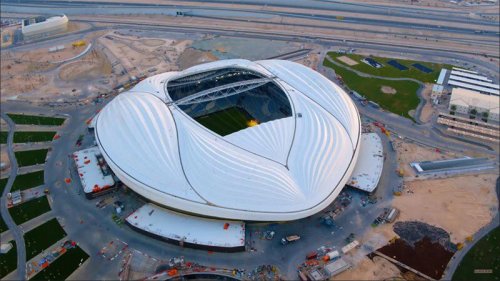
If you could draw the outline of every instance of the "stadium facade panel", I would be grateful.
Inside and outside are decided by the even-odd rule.
[[[361,132],[359,115],[354,104],[341,88],[314,70],[293,62],[277,60],[252,61],[236,59],[219,61],[195,66],[180,72],[169,72],[145,79],[128,92],[120,94],[96,116],[95,131],[97,142],[109,166],[124,183],[136,192],[160,205],[190,213],[219,218],[256,221],[281,221],[298,219],[312,215],[327,207],[336,197],[349,179],[357,160]]]

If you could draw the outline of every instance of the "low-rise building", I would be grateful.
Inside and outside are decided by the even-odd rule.
[[[475,91],[459,88],[453,88],[448,109],[452,112],[463,114],[467,114],[474,115],[478,118],[490,120],[499,122],[500,106],[499,108],[500,97],[492,95],[485,95]]]

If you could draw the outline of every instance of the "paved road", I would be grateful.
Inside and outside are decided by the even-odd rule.
[[[18,171],[18,167],[16,159],[14,155],[13,149],[13,137],[15,129],[15,125],[13,121],[4,113],[6,112],[1,112],[1,116],[7,123],[9,127],[9,132],[7,142],[7,151],[11,167],[11,172],[9,178],[2,195],[0,202],[1,214],[2,218],[8,227],[11,235],[13,236],[16,242],[17,252],[17,267],[18,279],[21,280],[25,279],[26,273],[25,262],[26,264],[26,254],[23,233],[21,230],[14,222],[8,211],[6,197],[7,193],[9,193]]]

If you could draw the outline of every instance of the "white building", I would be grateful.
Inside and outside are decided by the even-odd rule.
[[[290,61],[268,60],[254,62],[240,59],[213,62],[195,66],[183,71],[163,73],[146,79],[127,92],[121,94],[105,106],[95,118],[95,132],[97,143],[106,161],[118,178],[132,190],[162,206],[204,216],[241,220],[264,221],[283,221],[303,218],[319,212],[331,204],[350,178],[358,158],[361,132],[359,113],[349,96],[338,86],[314,70]],[[238,118],[247,120],[246,125],[238,127],[241,123]]]
[[[454,111],[458,113],[465,114],[470,114],[471,110],[475,109],[477,112],[476,114],[477,118],[483,118],[483,113],[487,112],[488,120],[499,121],[499,109],[500,97],[492,95],[486,95],[470,90],[459,88],[454,88],[451,95],[449,107],[449,111]]]
[[[24,37],[31,37],[44,36],[60,32],[63,32],[67,30],[68,23],[69,21],[66,15],[60,15],[47,18],[42,16],[25,19],[22,22],[22,33]]]

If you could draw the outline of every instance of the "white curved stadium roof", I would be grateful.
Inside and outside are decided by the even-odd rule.
[[[103,109],[96,118],[95,134],[99,146],[110,167],[125,184],[141,195],[164,206],[205,216],[254,221],[277,221],[298,219],[309,216],[327,207],[336,197],[349,179],[356,162],[360,135],[360,122],[357,110],[347,94],[335,84],[315,71],[299,64],[280,60],[251,61],[238,59],[220,61],[199,65],[180,72],[169,72],[151,77],[141,82],[128,92],[120,94]],[[225,68],[232,68],[249,70],[267,78],[285,93],[291,108],[291,115],[245,128],[223,136],[202,125],[183,110],[167,92],[166,84],[178,78],[195,77],[200,73]]]

